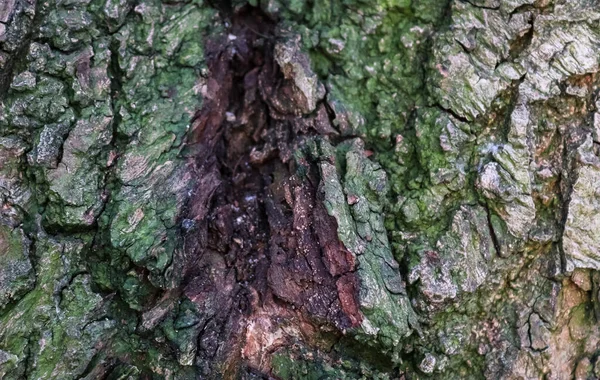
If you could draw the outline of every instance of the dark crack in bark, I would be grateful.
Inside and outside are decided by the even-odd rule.
[[[357,301],[358,287],[354,257],[338,239],[336,220],[327,214],[319,188],[319,174],[316,164],[304,163],[309,170],[300,174],[294,155],[307,137],[318,135],[336,135],[322,100],[323,94],[318,84],[313,98],[295,81],[298,68],[294,66],[306,58],[296,55],[290,37],[278,36],[274,24],[255,10],[245,9],[234,15],[228,35],[210,43],[208,53],[210,75],[206,82],[204,106],[196,116],[192,130],[193,164],[198,186],[190,202],[188,218],[197,226],[186,236],[186,249],[191,260],[186,267],[184,294],[209,318],[199,336],[198,358],[204,362],[222,363],[221,373],[234,377],[242,361],[262,373],[270,370],[270,353],[298,339],[314,346],[330,348],[342,331],[360,324],[362,318]],[[217,368],[204,368],[209,374]]]

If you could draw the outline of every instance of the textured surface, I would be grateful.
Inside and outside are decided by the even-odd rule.
[[[5,0],[0,3],[0,377],[8,379],[172,378],[391,379],[407,378],[584,379],[599,377],[600,201],[600,3],[596,0],[260,0],[213,1],[191,0]]]

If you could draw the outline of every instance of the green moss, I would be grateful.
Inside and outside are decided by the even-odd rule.
[[[412,333],[412,329],[418,329],[416,317],[406,295],[399,272],[399,266],[392,255],[383,221],[383,209],[382,202],[388,190],[387,177],[381,167],[366,158],[362,141],[358,139],[349,140],[335,148],[324,140],[316,139],[306,146],[306,153],[313,155],[311,159],[318,163],[322,180],[321,187],[325,197],[324,202],[329,214],[336,218],[339,238],[356,257],[357,263],[357,273],[360,282],[359,297],[359,305],[364,318],[359,328],[353,329],[354,338],[359,341],[376,347],[396,362],[400,360],[398,350],[402,341]]]
[[[319,380],[332,379],[349,380],[353,379],[360,380],[365,380],[369,379],[378,380],[390,380],[394,378],[394,375],[388,372],[375,369],[358,360],[340,359],[331,362],[321,353],[317,351],[310,351],[303,347],[294,347],[287,349],[281,349],[273,355],[272,362],[272,371],[274,375],[284,380],[298,380],[303,379]]]

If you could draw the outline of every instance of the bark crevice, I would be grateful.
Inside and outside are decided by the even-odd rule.
[[[333,127],[323,100],[324,90],[320,84],[304,80],[308,59],[299,52],[294,37],[280,32],[272,21],[255,9],[245,8],[232,16],[230,28],[223,38],[209,42],[207,53],[210,74],[203,90],[205,102],[195,118],[189,140],[193,170],[199,184],[190,200],[187,218],[195,226],[186,236],[186,256],[191,258],[185,270],[184,293],[209,318],[199,336],[199,359],[224,363],[224,373],[234,373],[242,360],[257,371],[269,372],[271,353],[297,340],[328,350],[339,338],[342,332],[359,325],[362,319],[358,304],[358,279],[355,273],[354,257],[338,239],[336,220],[328,214],[324,204],[317,164],[296,156],[312,138],[334,138],[338,133]]]

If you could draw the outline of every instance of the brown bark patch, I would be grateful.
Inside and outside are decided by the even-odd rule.
[[[320,177],[316,166],[308,163],[308,170],[298,175],[294,154],[308,137],[335,135],[325,104],[320,100],[312,110],[310,101],[294,82],[293,71],[303,66],[286,65],[283,74],[274,57],[277,34],[273,22],[255,10],[246,9],[233,16],[228,35],[209,43],[208,56],[210,75],[203,88],[204,104],[194,120],[190,143],[194,152],[191,165],[199,183],[191,198],[188,218],[194,220],[197,227],[186,237],[187,257],[194,257],[186,266],[184,294],[208,317],[199,338],[198,357],[222,363],[221,373],[233,374],[242,366],[239,361],[263,372],[270,371],[270,354],[290,342],[300,340],[310,344],[334,341],[321,338],[324,334],[338,336],[347,329],[357,326],[363,320],[357,303],[358,289],[354,257],[338,239],[335,219],[328,215],[318,193]],[[299,65],[307,65],[308,57],[298,57]]]

